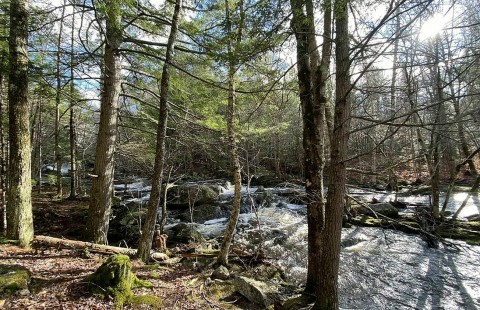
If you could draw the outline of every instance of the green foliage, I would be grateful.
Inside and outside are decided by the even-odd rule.
[[[18,240],[14,240],[8,239],[4,237],[0,237],[0,244],[5,244],[18,245],[19,243],[19,241]]]

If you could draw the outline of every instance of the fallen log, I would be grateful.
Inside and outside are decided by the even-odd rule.
[[[43,246],[63,248],[72,249],[88,249],[89,251],[104,254],[124,254],[133,257],[136,255],[137,250],[135,249],[119,247],[112,246],[74,240],[64,239],[46,236],[38,235],[34,237],[33,244],[39,246]],[[155,252],[151,254],[151,258],[157,260],[166,260],[169,258],[165,253]]]

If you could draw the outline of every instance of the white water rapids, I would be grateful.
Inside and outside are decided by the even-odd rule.
[[[480,247],[468,245],[459,241],[453,241],[458,247],[446,247],[442,245],[437,249],[429,248],[421,237],[387,229],[358,227],[342,229],[342,246],[339,279],[340,302],[343,309],[480,309]],[[307,241],[306,206],[288,203],[284,198],[276,197],[271,203],[257,210],[257,214],[253,213],[244,213],[240,215],[234,242],[242,246],[254,250],[260,245],[266,255],[275,259],[285,271],[288,280],[299,285],[305,284],[307,257]],[[208,239],[221,238],[227,222],[227,217],[207,221],[198,225],[198,230]],[[394,200],[392,194],[384,192],[370,192],[357,189],[349,192],[353,195],[363,195],[366,201],[374,197],[380,201]],[[479,213],[480,204],[477,197],[472,197],[461,214],[463,217]],[[410,203],[428,203],[429,196],[419,196],[401,197],[400,200]],[[448,207],[453,212],[462,203],[465,193],[455,194]],[[224,202],[231,198],[232,190],[228,189],[218,198]],[[172,226],[179,221],[173,221],[167,226]]]

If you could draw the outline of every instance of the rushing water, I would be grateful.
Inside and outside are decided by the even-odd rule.
[[[386,202],[395,200],[395,194],[387,191],[378,191],[355,188],[349,188],[349,194],[359,197],[365,201],[370,201],[374,198],[381,202]],[[429,205],[431,200],[431,196],[426,194],[414,195],[407,195],[406,192],[400,192],[397,197],[399,201],[405,202],[408,205]],[[480,197],[476,195],[471,195],[467,201],[459,216],[465,218],[474,215],[478,215],[480,212]],[[467,192],[457,192],[452,194],[448,202],[446,210],[454,213],[468,196]],[[440,206],[443,206],[445,199],[445,193],[440,193]]]
[[[467,245],[456,241],[457,247],[445,247],[441,244],[439,249],[429,248],[424,240],[415,235],[408,235],[402,232],[377,228],[354,227],[342,229],[342,246],[339,278],[340,300],[342,309],[480,309],[480,247]],[[306,206],[288,203],[287,199],[274,195],[274,200],[254,212],[240,214],[235,243],[243,247],[255,250],[260,247],[267,256],[276,259],[285,271],[288,280],[299,285],[305,283],[307,258],[307,239]],[[207,221],[198,225],[198,229],[206,238],[211,240],[222,236],[228,218],[220,218]],[[352,195],[363,196],[363,200],[370,200],[374,197],[380,201],[394,200],[392,194],[384,192],[373,192],[356,189],[350,191]],[[478,214],[478,198],[472,198],[460,216]],[[401,197],[402,201],[415,204],[428,203],[429,196]],[[455,211],[462,202],[462,194],[455,194],[449,206],[450,211]],[[220,195],[219,200],[228,201],[233,193],[230,187]],[[266,189],[279,194],[282,189]],[[243,189],[245,203],[246,190]],[[169,226],[176,225],[174,220]],[[251,192],[256,192],[254,187]]]

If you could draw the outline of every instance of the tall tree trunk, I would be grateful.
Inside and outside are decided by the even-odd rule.
[[[0,233],[5,236],[7,227],[6,216],[6,180],[7,182],[6,173],[6,154],[4,134],[4,121],[3,123],[4,115],[4,94],[3,90],[4,76],[4,68],[0,66]],[[0,59],[0,62],[3,63],[3,59]]]
[[[143,228],[138,247],[137,255],[142,261],[147,262],[150,257],[150,252],[152,244],[158,212],[158,208],[160,201],[162,189],[163,170],[165,159],[165,144],[168,114],[168,104],[171,63],[173,59],[175,48],[175,43],[178,30],[179,20],[182,4],[182,0],[176,0],[167,47],[165,61],[163,68],[160,89],[160,107],[157,131],[157,139],[155,163],[154,168],[154,172],[152,180],[152,189],[149,200],[146,220]]]
[[[42,155],[43,147],[42,145],[43,141],[43,104],[42,99],[40,99],[38,105],[39,103],[39,113],[38,128],[37,132],[38,136],[37,142],[38,146],[38,177],[37,192],[40,194],[42,190],[42,169],[43,157],[42,159],[43,153]]]
[[[119,103],[119,96],[121,88],[121,56],[119,48],[122,42],[122,27],[121,23],[122,13],[121,5],[119,1],[110,0],[105,2],[106,14],[106,27],[104,61],[104,78],[101,102],[100,121],[95,156],[94,176],[90,196],[90,200],[86,233],[87,239],[100,244],[106,244],[108,231],[113,191],[114,171],[114,157],[117,132],[117,122]]]
[[[22,247],[29,247],[34,234],[31,198],[31,172],[30,121],[30,105],[28,99],[28,56],[27,51],[28,29],[28,0],[10,0],[10,26],[9,49],[9,88],[8,92],[9,106],[9,142],[10,140],[8,201],[7,210],[7,238],[18,239]]]
[[[61,170],[62,164],[62,155],[60,149],[60,111],[62,86],[61,85],[61,48],[62,36],[64,20],[66,4],[66,1],[64,1],[61,14],[59,32],[57,40],[56,65],[56,85],[55,108],[55,119],[54,142],[54,149],[56,168],[56,193],[59,198],[63,197],[62,196],[62,174]]]
[[[237,68],[238,60],[236,54],[242,39],[242,33],[244,18],[244,5],[243,0],[240,0],[238,4],[240,11],[240,22],[236,39],[236,45],[233,47],[232,36],[232,22],[230,16],[229,0],[225,0],[226,24],[226,34],[228,37],[228,56],[229,60],[228,87],[227,122],[227,132],[232,168],[234,190],[233,209],[225,232],[224,237],[217,260],[218,265],[228,266],[228,255],[233,238],[240,211],[241,195],[241,168],[236,141],[235,122],[236,105],[235,74]]]
[[[74,72],[74,41],[75,19],[75,6],[73,6],[72,19],[71,39],[71,43],[70,68],[70,116],[69,125],[70,159],[70,193],[69,198],[74,199],[78,193],[76,191],[77,187],[77,174],[76,144],[76,140],[75,113],[75,95]]]
[[[325,228],[320,236],[323,247],[320,255],[319,274],[319,284],[316,291],[317,300],[313,309],[339,309],[338,294],[338,276],[340,256],[340,247],[342,215],[345,202],[346,186],[346,167],[347,149],[349,137],[351,110],[351,104],[350,93],[351,89],[350,80],[350,72],[348,22],[348,0],[336,0],[334,10],[336,33],[335,43],[336,61],[336,101],[334,115],[334,126],[331,144],[331,153],[329,175],[329,187],[325,212]]]
[[[433,217],[438,218],[440,217],[440,192],[439,188],[440,184],[440,149],[443,145],[444,138],[441,136],[447,133],[441,131],[445,123],[445,115],[443,99],[443,90],[441,82],[439,63],[439,43],[440,38],[438,34],[435,39],[434,46],[435,51],[434,68],[433,74],[434,74],[434,99],[437,103],[434,122],[431,135],[431,151],[432,165],[430,170],[432,199],[431,204]]]
[[[323,188],[323,172],[325,159],[324,146],[326,127],[325,111],[327,102],[326,89],[326,83],[328,78],[331,52],[331,4],[329,0],[324,1],[324,16],[322,58],[319,54],[315,34],[313,4],[311,0],[291,0],[293,14],[292,25],[297,41],[297,62],[300,97],[303,121],[303,140],[306,189],[309,201],[307,206],[308,238],[308,267],[306,289],[306,293],[314,293],[319,284],[318,273],[320,266],[320,253],[323,247],[320,236],[324,228],[325,204]]]

